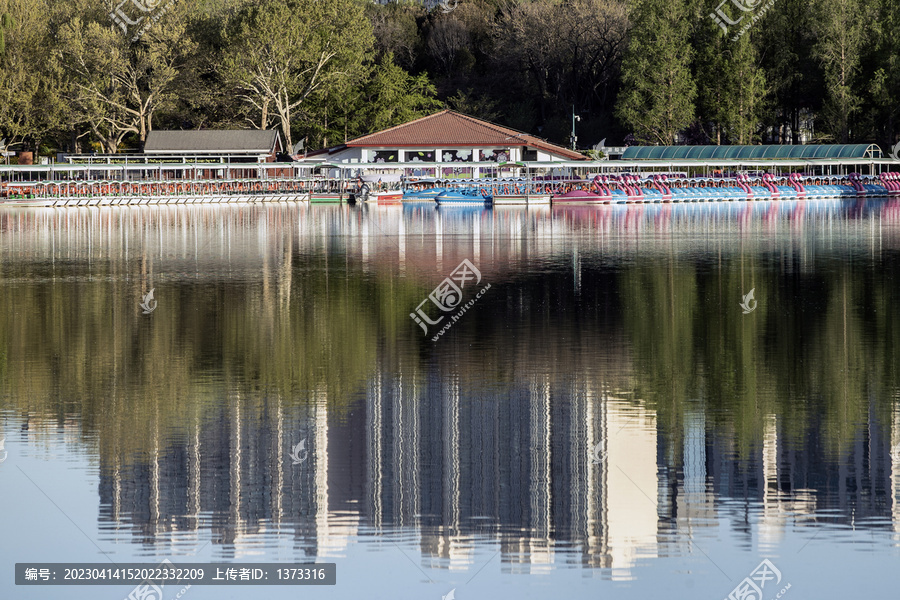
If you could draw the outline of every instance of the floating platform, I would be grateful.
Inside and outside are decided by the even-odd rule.
[[[551,194],[535,193],[537,194],[511,195],[494,195],[492,199],[493,205],[549,205],[551,202]]]
[[[341,204],[345,199],[349,199],[349,195],[340,193],[317,192],[313,192],[308,195],[309,203],[334,203]]]

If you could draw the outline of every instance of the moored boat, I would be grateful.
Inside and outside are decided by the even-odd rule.
[[[592,191],[576,189],[572,190],[560,195],[554,195],[552,201],[555,204],[610,204],[610,198],[602,196]]]
[[[492,203],[492,198],[484,196],[478,190],[470,189],[458,189],[454,190],[445,191],[435,197],[435,202],[439,205],[464,205],[481,204],[483,205]]]
[[[384,191],[370,192],[367,199],[368,202],[374,202],[379,205],[392,204],[398,204],[402,202],[404,195],[401,190],[395,190],[391,191]]]
[[[442,185],[440,180],[433,178],[417,178],[411,181],[406,181],[403,187],[403,193],[402,200],[408,202],[433,201],[436,196],[448,189]]]
[[[355,195],[355,201],[368,202],[380,204],[395,204],[402,201],[404,194],[402,187],[402,175],[395,173],[377,173],[360,176],[357,181],[358,185]]]

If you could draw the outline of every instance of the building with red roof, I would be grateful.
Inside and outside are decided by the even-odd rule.
[[[449,110],[444,110],[437,113],[354,139],[342,144],[307,154],[305,159],[335,163],[409,163],[413,162],[448,163],[585,160],[585,155],[550,143],[540,138]]]

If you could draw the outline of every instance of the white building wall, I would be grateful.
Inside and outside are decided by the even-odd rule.
[[[341,150],[330,155],[317,155],[314,160],[321,160],[334,163],[350,163],[369,162],[370,150],[396,150],[398,154],[398,162],[409,162],[414,153],[424,150],[434,151],[436,162],[443,162],[443,156],[445,152],[453,150],[471,150],[473,154],[473,162],[477,162],[482,150],[490,153],[497,149],[496,147],[478,147],[472,148],[464,147],[442,147],[436,146],[432,148],[366,148],[352,147]],[[537,161],[558,161],[569,160],[554,155],[542,150],[537,150]],[[508,148],[510,154],[509,162],[523,161],[523,153],[521,145]],[[463,162],[458,165],[468,164]]]

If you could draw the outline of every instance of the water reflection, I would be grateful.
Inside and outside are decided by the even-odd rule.
[[[73,425],[99,467],[99,519],[104,538],[158,551],[192,545],[206,532],[227,559],[266,556],[278,540],[291,539],[297,557],[338,558],[356,541],[413,532],[422,565],[453,570],[473,567],[476,546],[497,543],[504,573],[542,573],[566,563],[601,569],[612,579],[630,579],[639,562],[685,553],[724,518],[734,546],[776,547],[787,528],[833,524],[896,532],[900,519],[900,412],[897,408],[900,329],[896,326],[900,205],[893,201],[817,202],[440,210],[426,204],[397,207],[260,206],[5,210],[0,214],[0,375],[6,428],[39,437],[48,422]],[[475,262],[492,289],[439,343],[431,342],[408,316],[415,307],[465,257]],[[153,287],[159,304],[151,316],[142,314],[139,299]],[[759,308],[744,316],[738,302],[753,287]]]

